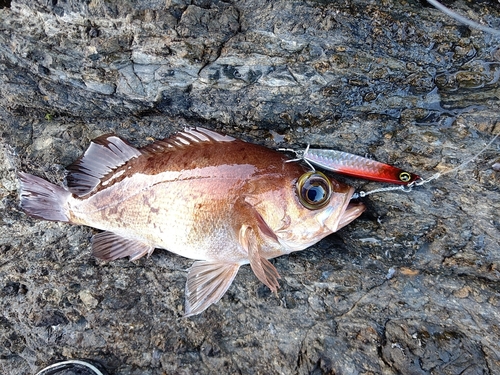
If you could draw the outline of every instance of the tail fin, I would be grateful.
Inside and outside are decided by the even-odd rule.
[[[20,199],[20,207],[28,214],[36,218],[53,221],[70,222],[65,208],[67,200],[71,194],[70,192],[41,178],[25,173],[19,171],[18,175],[21,186]]]

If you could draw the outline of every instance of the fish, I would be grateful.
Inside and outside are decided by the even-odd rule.
[[[383,163],[356,155],[341,151],[329,149],[323,149],[307,148],[304,152],[302,157],[306,161],[314,165],[327,170],[348,176],[381,182],[403,185],[409,185],[421,178],[418,175],[388,164]]]
[[[273,292],[277,293],[280,275],[269,259],[308,248],[323,238],[345,226],[361,215],[365,208],[361,202],[351,202],[354,189],[298,162],[293,162],[283,153],[206,129],[198,127],[185,130],[138,149],[115,134],[105,134],[93,140],[84,154],[68,167],[65,187],[58,186],[36,176],[23,172],[18,173],[20,184],[20,207],[29,215],[36,218],[92,227],[102,231],[92,237],[92,254],[97,258],[108,261],[126,257],[133,261],[151,253],[156,249],[164,249],[195,261],[188,270],[185,291],[185,317],[197,315],[221,299],[233,281],[240,267],[249,263],[254,275]]]

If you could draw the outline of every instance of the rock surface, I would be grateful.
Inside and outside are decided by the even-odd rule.
[[[90,257],[92,229],[33,220],[18,209],[16,170],[31,172],[59,183],[66,167],[83,152],[93,137],[112,131],[141,146],[188,126],[203,126],[271,147],[303,148],[306,144],[348,151],[398,165],[426,177],[453,169],[479,152],[498,131],[500,59],[499,38],[467,28],[419,1],[285,1],[242,0],[237,2],[168,0],[158,1],[14,0],[0,11],[0,374],[33,374],[47,364],[70,358],[88,358],[102,363],[112,374],[278,374],[494,374],[500,372],[500,257],[499,140],[464,167],[416,189],[411,193],[393,192],[374,194],[364,199],[369,209],[359,220],[309,249],[272,261],[282,276],[278,297],[261,285],[247,266],[242,268],[225,297],[198,317],[182,319],[185,276],[191,261],[158,249],[149,259],[103,263]],[[500,29],[500,5],[493,1],[449,1],[445,4],[479,22]],[[373,190],[380,184],[349,180],[362,190]]]

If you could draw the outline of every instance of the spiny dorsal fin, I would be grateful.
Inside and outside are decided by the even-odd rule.
[[[178,136],[181,136],[195,142],[215,141],[216,142],[230,142],[236,139],[227,135],[223,135],[219,133],[200,127],[194,128],[185,128],[183,132],[179,132],[172,137],[175,138]]]
[[[93,140],[84,154],[74,163],[67,167],[68,173],[66,180],[67,186],[70,192],[78,196],[84,196],[94,191],[100,184],[105,185],[107,180],[119,177],[123,172],[117,171],[116,175],[110,174],[127,163],[131,160],[140,156],[162,152],[170,152],[190,146],[198,145],[207,142],[228,142],[235,141],[235,138],[217,133],[210,130],[197,127],[199,128],[187,128],[182,132],[177,133],[167,139],[159,141],[140,149],[136,149],[127,142],[114,134],[109,134],[103,135]]]
[[[170,137],[163,140],[157,141],[150,145],[148,145],[141,149],[142,152],[163,152],[169,149],[172,151],[176,149],[182,149],[188,146],[191,146],[206,142],[229,142],[237,140],[230,136],[221,134],[201,127],[197,127],[195,128],[186,128],[181,132],[175,134]]]
[[[138,150],[119,137],[113,134],[107,134],[99,137],[92,141],[89,147],[81,157],[67,168],[68,172],[66,179],[67,186],[70,192],[78,196],[83,196],[93,191],[100,182],[102,178],[114,170],[128,162],[131,159],[139,157],[142,153]]]

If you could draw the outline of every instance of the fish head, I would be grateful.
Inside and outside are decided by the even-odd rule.
[[[335,232],[361,215],[365,208],[364,204],[351,202],[351,198],[354,192],[354,188],[328,177],[321,172],[315,171],[306,172],[302,171],[298,177],[285,179],[280,185],[280,187],[264,198],[261,197],[255,207],[260,216],[274,235],[274,239],[278,241],[284,251],[289,252],[302,250],[314,244],[331,233]]]

